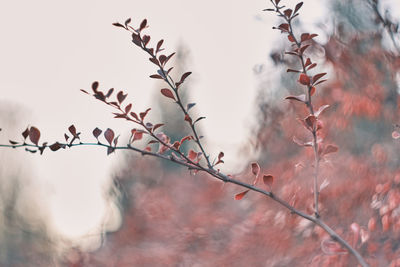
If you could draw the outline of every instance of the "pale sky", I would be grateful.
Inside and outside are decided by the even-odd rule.
[[[68,1],[38,0],[4,1],[0,2],[0,30],[2,34],[0,46],[0,101],[10,103],[22,112],[17,127],[21,133],[29,124],[38,127],[42,133],[42,138],[50,141],[61,140],[69,125],[74,124],[81,133],[83,141],[94,141],[91,132],[96,126],[103,129],[110,127],[120,133],[129,130],[130,125],[112,118],[108,107],[81,93],[79,89],[90,89],[91,82],[98,80],[102,89],[115,88],[127,91],[136,111],[142,111],[148,107],[157,108],[152,100],[159,89],[154,81],[147,77],[156,71],[145,54],[132,44],[128,33],[110,24],[131,17],[134,25],[138,25],[143,18],[147,18],[150,26],[147,32],[156,40],[163,38],[165,46],[171,53],[181,41],[190,49],[191,67],[186,71],[193,71],[192,99],[196,101],[197,113],[208,118],[201,123],[211,153],[225,152],[226,169],[233,172],[241,167],[238,149],[248,137],[254,122],[255,109],[254,105],[258,83],[253,71],[254,65],[269,64],[269,52],[282,40],[282,36],[271,28],[277,20],[274,15],[260,11],[271,6],[268,0],[243,1],[235,0],[211,0],[195,1],[181,0],[159,1],[120,0],[116,1]],[[56,153],[47,153],[43,156],[34,155],[24,156],[32,165],[32,178],[41,194],[39,202],[48,213],[49,219],[55,230],[68,237],[77,237],[91,233],[105,215],[104,191],[113,171],[118,165],[118,155],[106,156],[105,149],[82,147]],[[321,33],[314,23],[324,21],[324,0],[306,0],[300,19],[314,31]],[[15,139],[15,134],[2,127],[0,141]],[[298,1],[285,1],[288,6],[294,6]],[[22,153],[11,149],[9,153]]]

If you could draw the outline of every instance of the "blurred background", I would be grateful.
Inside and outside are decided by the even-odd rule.
[[[93,141],[91,130],[111,128],[126,141],[132,126],[112,118],[111,109],[82,93],[79,89],[90,89],[91,82],[98,80],[103,91],[112,87],[129,93],[127,100],[133,103],[133,110],[140,112],[151,106],[149,120],[168,122],[163,131],[176,141],[189,132],[175,106],[159,94],[162,84],[147,77],[156,71],[143,52],[132,45],[128,33],[110,24],[132,17],[132,25],[137,25],[146,17],[151,27],[147,30],[154,42],[162,38],[168,53],[176,51],[173,76],[188,71],[194,72],[184,87],[186,101],[198,103],[192,111],[208,118],[199,124],[208,152],[215,157],[221,150],[225,152],[223,171],[250,182],[249,162],[258,160],[265,172],[275,174],[277,193],[303,210],[310,210],[312,203],[309,175],[312,171],[310,151],[299,147],[291,141],[293,136],[306,140],[307,136],[301,125],[295,123],[297,117],[306,115],[306,110],[298,104],[284,102],[285,95],[302,93],[295,74],[285,72],[287,67],[298,68],[297,62],[282,52],[289,49],[286,36],[271,28],[280,23],[274,14],[261,11],[271,6],[270,1],[169,1],[156,4],[144,1],[65,1],[1,2],[0,87],[0,141],[22,140],[21,134],[29,125],[41,129],[41,141],[63,140],[63,135],[71,124],[75,125],[84,141]],[[42,156],[12,149],[0,149],[0,266],[7,266],[247,266],[290,266],[295,263],[322,265],[331,260],[320,248],[321,232],[299,219],[294,218],[263,198],[250,193],[243,201],[233,201],[233,195],[241,190],[231,185],[224,185],[200,174],[192,175],[186,170],[171,164],[129,153],[118,152],[108,156],[104,148],[78,147],[55,153],[46,150]],[[323,162],[321,180],[324,190],[321,196],[324,218],[347,237],[349,225],[356,222],[370,235],[356,246],[378,264],[388,264],[397,257],[400,195],[399,144],[391,136],[394,124],[399,122],[399,41],[396,24],[400,15],[400,6],[396,1],[338,0],[306,0],[300,12],[296,32],[310,32],[319,34],[308,54],[318,65],[316,72],[328,72],[328,81],[315,93],[316,105],[328,104],[332,106],[324,113],[322,138],[339,146],[341,152]],[[281,3],[293,8],[298,1],[287,0]],[[378,226],[374,233],[368,226],[372,219]],[[375,2],[384,21],[384,25],[374,9]],[[342,256],[338,261],[352,260]]]

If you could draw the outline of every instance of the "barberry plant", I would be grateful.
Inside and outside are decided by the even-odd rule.
[[[22,132],[23,141],[10,140],[10,144],[0,144],[0,147],[19,148],[23,147],[27,152],[43,154],[47,150],[56,151],[77,146],[104,146],[107,150],[107,155],[119,150],[126,150],[166,160],[188,168],[192,172],[202,172],[225,183],[229,183],[241,186],[243,190],[235,195],[234,199],[239,201],[252,191],[267,197],[294,215],[301,217],[319,227],[329,235],[330,239],[320,241],[322,249],[325,253],[339,255],[350,253],[361,266],[369,266],[364,257],[355,247],[356,242],[349,242],[324,221],[324,217],[320,207],[320,191],[323,186],[320,180],[321,162],[325,160],[326,155],[338,152],[338,146],[325,142],[322,132],[324,125],[323,117],[324,111],[330,107],[327,103],[316,107],[313,100],[321,85],[326,81],[325,77],[327,73],[318,71],[318,65],[307,52],[314,44],[314,39],[318,35],[311,33],[296,33],[293,23],[304,3],[298,3],[293,9],[285,7],[280,0],[271,0],[272,7],[264,10],[274,13],[283,20],[281,24],[274,28],[286,37],[290,45],[290,50],[284,53],[297,59],[299,68],[288,68],[287,72],[296,74],[298,83],[303,89],[303,94],[286,96],[287,100],[303,106],[306,111],[306,116],[300,115],[298,120],[306,132],[307,140],[293,137],[293,142],[306,149],[310,148],[313,153],[313,176],[308,178],[312,180],[313,208],[312,212],[298,209],[293,198],[288,201],[279,195],[274,187],[275,176],[271,174],[262,172],[260,166],[256,161],[249,164],[254,179],[252,183],[247,183],[233,175],[223,173],[217,166],[224,163],[224,153],[213,156],[208,153],[197,128],[198,123],[205,118],[193,116],[192,109],[197,103],[185,103],[182,99],[182,86],[192,73],[187,71],[176,78],[172,75],[173,69],[168,63],[175,54],[165,54],[163,46],[164,40],[157,40],[154,47],[150,43],[151,39],[150,35],[144,33],[148,26],[146,18],[136,27],[132,26],[132,22],[129,18],[123,23],[114,23],[113,25],[124,30],[131,36],[133,44],[142,50],[149,56],[149,60],[156,68],[156,73],[149,77],[162,81],[164,86],[159,93],[179,107],[183,121],[189,126],[191,133],[177,140],[173,140],[161,130],[165,122],[152,122],[147,119],[150,108],[143,111],[134,111],[134,105],[126,101],[128,94],[123,91],[118,91],[113,88],[103,91],[97,81],[93,82],[91,86],[91,92],[81,89],[84,93],[91,96],[114,109],[113,114],[115,118],[122,119],[134,125],[126,144],[120,145],[119,136],[110,128],[103,130],[96,127],[92,132],[97,142],[81,142],[80,133],[73,124],[68,128],[68,132],[63,135],[65,140],[50,144],[46,142],[40,143],[41,132],[37,127],[31,126]],[[356,222],[349,226],[353,234],[353,240],[365,235]],[[396,30],[394,26],[381,17],[381,21],[391,34]],[[185,153],[181,147],[185,142],[192,142],[192,149]],[[397,140],[400,135],[396,125],[392,135]],[[140,140],[147,142],[144,146]]]

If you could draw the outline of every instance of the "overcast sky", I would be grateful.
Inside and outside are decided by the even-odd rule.
[[[120,0],[116,1],[86,1],[23,0],[19,1],[0,1],[0,30],[2,34],[0,46],[0,101],[11,105],[19,111],[20,119],[16,126],[20,133],[28,125],[34,125],[41,130],[43,139],[51,141],[62,138],[69,125],[74,124],[81,133],[83,140],[92,141],[91,131],[96,127],[104,129],[110,127],[121,134],[130,128],[125,122],[112,119],[109,108],[81,93],[79,89],[89,89],[92,82],[98,80],[102,89],[114,88],[127,90],[136,111],[142,111],[148,107],[157,109],[152,100],[160,88],[148,76],[156,71],[144,53],[131,44],[129,35],[124,31],[111,25],[115,21],[122,21],[131,16],[133,25],[138,25],[143,18],[147,18],[150,26],[148,33],[156,40],[163,38],[166,49],[172,53],[179,43],[185,44],[190,51],[191,64],[187,71],[193,71],[192,97],[197,103],[197,113],[208,118],[202,122],[206,141],[213,153],[226,152],[226,169],[234,170],[238,163],[238,150],[251,131],[255,112],[254,103],[259,82],[253,71],[254,66],[268,63],[269,51],[283,38],[272,27],[277,20],[272,14],[260,11],[270,6],[270,2],[265,0],[244,1],[221,0],[185,1],[181,0],[157,1]],[[104,215],[104,190],[114,168],[118,166],[118,155],[106,156],[104,149],[84,147],[58,153],[46,153],[43,157],[28,155],[33,167],[31,174],[42,194],[40,202],[48,213],[52,226],[61,233],[73,237],[90,233]],[[301,20],[322,35],[313,24],[324,21],[326,0],[305,0]],[[3,129],[0,140],[15,139],[15,133]],[[290,6],[294,6],[298,1],[285,1]],[[398,15],[398,4],[394,4]]]

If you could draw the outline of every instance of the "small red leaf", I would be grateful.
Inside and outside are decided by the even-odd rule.
[[[169,89],[163,88],[165,89],[161,89],[161,94],[165,96],[174,100],[176,100],[174,96],[174,95],[170,89]]]
[[[152,130],[153,131],[154,131],[160,127],[164,125],[165,124],[158,124],[154,125],[154,126]]]
[[[73,137],[78,138],[79,138],[77,134],[76,129],[74,125],[71,125],[68,129],[70,133],[71,133]]]
[[[247,191],[244,191],[235,195],[235,200],[241,200],[249,191],[250,190],[245,190]]]
[[[141,140],[143,136],[143,132],[139,131],[136,131],[133,135],[132,143],[133,142],[137,140]]]
[[[306,67],[312,64],[311,60],[309,59],[311,58],[307,58],[307,59],[304,66]]]
[[[218,159],[216,163],[214,164],[216,165],[220,163],[224,163],[225,162],[221,159],[224,157],[224,152],[220,152],[218,156]]]
[[[308,116],[304,119],[304,120],[306,124],[310,129],[314,129],[316,125],[317,119],[314,115],[310,115]]]
[[[129,104],[125,107],[125,114],[128,114],[130,111],[132,107],[132,104],[131,103]]]
[[[330,145],[332,144],[328,145],[327,145],[324,150],[323,154],[325,155],[331,153],[337,152],[338,151],[338,147],[334,145]]]
[[[315,83],[321,78],[327,74],[328,73],[320,73],[315,75],[314,75],[312,79],[314,85],[314,83]]]
[[[284,13],[287,18],[291,18],[290,17],[292,13],[292,9],[286,9],[284,12]]]
[[[145,19],[141,22],[140,26],[139,31],[143,30],[147,25],[147,19]]]
[[[303,33],[301,36],[301,42],[303,42],[309,39],[310,35],[309,33]]]
[[[151,109],[152,108],[149,108],[145,111],[140,113],[139,115],[141,119],[141,120],[145,120],[144,119],[148,113]]]
[[[264,184],[268,186],[271,189],[274,179],[275,178],[271,175],[263,175],[263,180]]]
[[[18,142],[11,140],[8,141],[13,145],[19,144],[18,143]]]
[[[285,23],[283,23],[279,25],[278,28],[279,29],[283,31],[288,32],[289,30],[289,24]]]
[[[300,94],[302,95],[294,96],[288,96],[284,99],[290,100],[294,100],[299,101],[305,103],[306,101],[306,95],[304,94]]]
[[[314,94],[316,90],[317,89],[313,86],[314,87],[311,87],[309,92],[310,96],[314,95]]]
[[[190,150],[187,157],[192,161],[194,161],[197,157],[198,155],[195,151],[191,150]]]
[[[149,58],[150,61],[156,65],[159,66],[159,62],[157,58],[154,58],[153,57]]]
[[[304,85],[308,85],[310,84],[310,80],[309,76],[305,75],[307,74],[302,73],[301,75],[300,73],[299,80],[298,79],[299,83],[303,84]]]
[[[157,44],[156,48],[156,52],[159,52],[164,41],[162,38]]]
[[[96,127],[93,131],[93,134],[96,139],[98,139],[99,135],[102,133],[102,129],[101,131],[100,129]]]
[[[98,92],[97,87],[98,89],[99,83],[96,81],[92,83],[92,89],[96,94]]]
[[[297,11],[302,7],[303,3],[304,2],[302,2],[298,3],[295,7],[294,12],[295,15]]]
[[[305,52],[305,51],[310,45],[306,45],[302,46],[299,50],[301,55],[302,54]]]
[[[192,120],[188,114],[186,114],[184,120],[190,123],[192,123]]]
[[[163,77],[157,74],[152,74],[154,75],[150,75],[149,77],[155,79],[163,79]]]
[[[32,143],[36,144],[34,145],[38,145],[38,144],[40,137],[40,132],[37,128],[32,126],[33,127],[30,127],[29,133],[29,137]]]
[[[66,148],[64,147],[66,146],[61,144],[57,142],[49,146],[50,150],[52,151],[56,151],[60,149],[61,148]]]
[[[258,163],[254,162],[251,164],[251,168],[253,175],[258,176],[258,175],[260,171],[260,167]]]
[[[295,37],[294,39],[293,35],[289,34],[288,36],[288,40],[291,42],[295,42]]]
[[[315,63],[314,63],[307,67],[307,70],[309,70],[315,67],[316,66],[318,65]]]
[[[104,133],[105,138],[110,145],[111,145],[112,142],[114,138],[114,131],[112,129],[108,128]]]
[[[25,141],[26,139],[29,135],[29,130],[27,127],[26,129],[23,133],[22,131],[22,135],[24,138]]]
[[[117,95],[117,99],[120,105],[123,101],[124,101],[127,96],[127,94],[124,95],[123,91],[119,91]]]
[[[180,81],[182,84],[188,76],[192,74],[192,72],[187,72],[183,74]]]
[[[287,69],[288,74],[290,72],[300,73],[302,71],[291,69]]]

